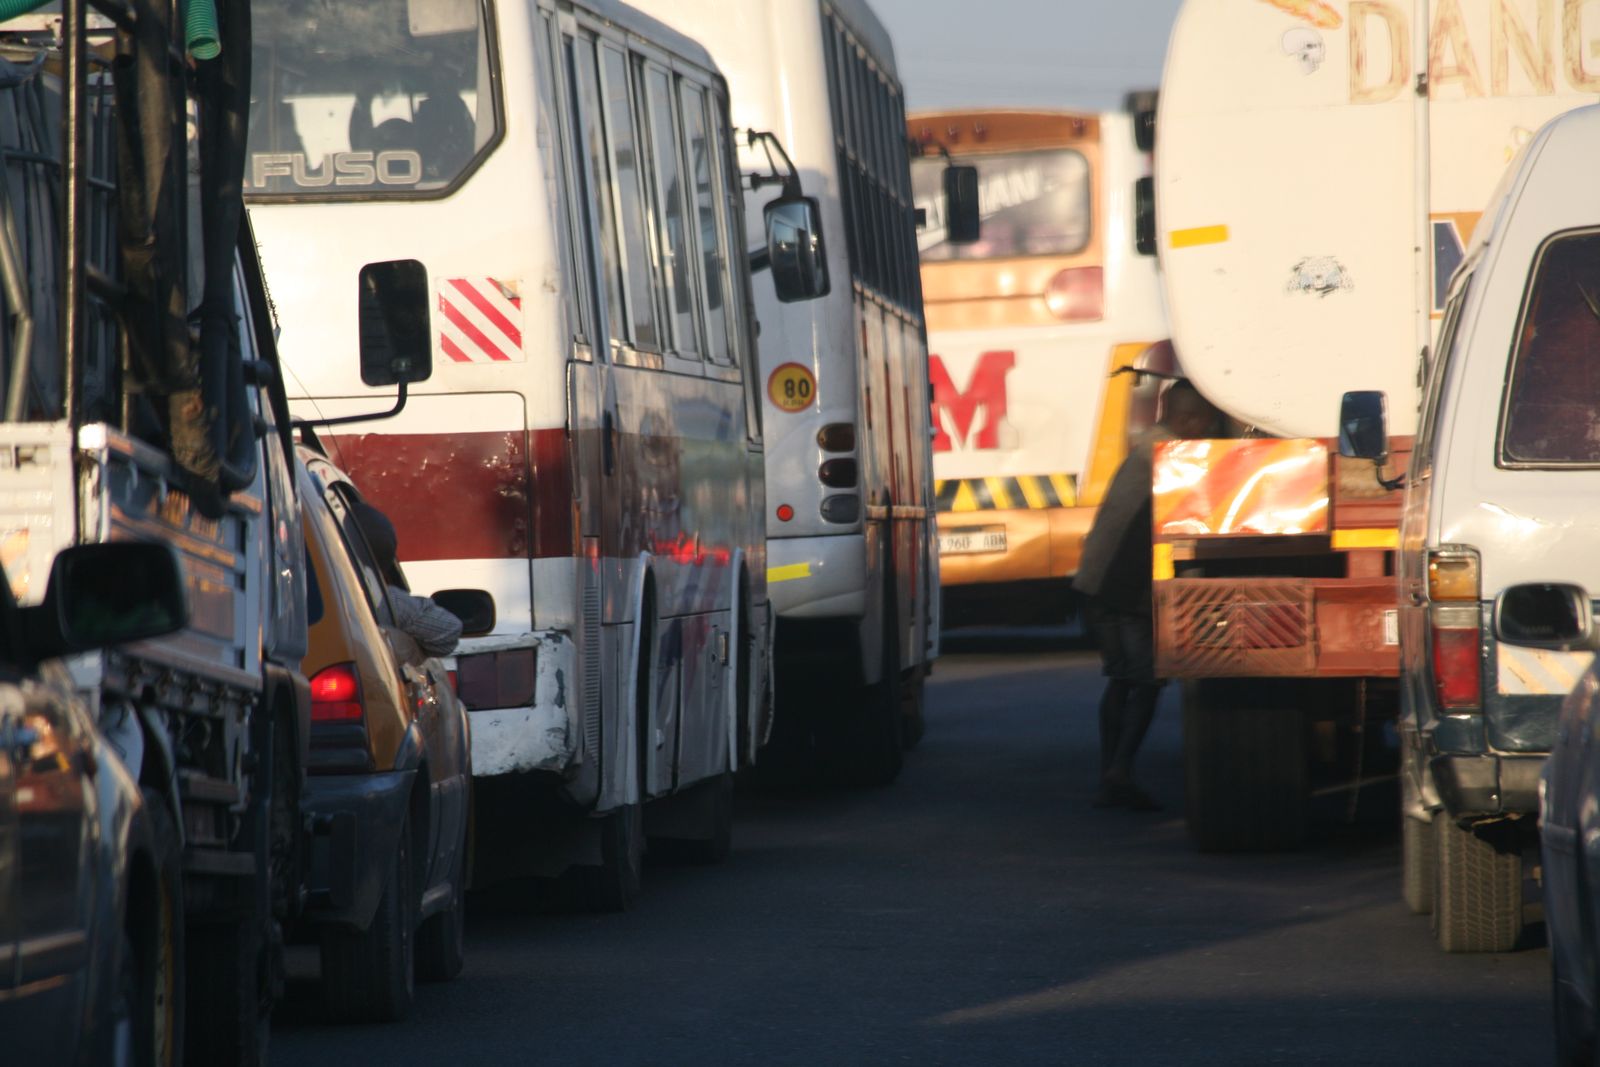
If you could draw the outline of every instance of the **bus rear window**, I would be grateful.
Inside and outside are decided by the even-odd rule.
[[[246,193],[253,196],[331,197],[425,193],[450,187],[494,141],[497,131],[490,42],[482,0],[303,0],[260,6],[255,15],[252,95]]]
[[[1063,149],[976,156],[955,161],[978,167],[981,237],[970,245],[950,245],[945,239],[943,185],[944,159],[937,157],[923,157],[912,162],[913,191],[916,207],[926,210],[927,223],[918,236],[921,261],[977,260],[1077,253],[1089,243],[1091,224],[1089,166],[1084,156],[1076,151]]]
[[[1506,390],[1501,432],[1500,457],[1502,464],[1528,466],[1600,466],[1600,232],[1559,235],[1546,244],[1539,257],[1525,299]]]

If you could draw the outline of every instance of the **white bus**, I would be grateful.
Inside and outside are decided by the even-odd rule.
[[[284,330],[282,341],[300,417],[343,418],[387,407],[393,387],[350,372],[358,327],[351,296],[368,262],[412,259],[428,272],[434,374],[392,420],[327,426],[319,432],[333,457],[395,522],[407,576],[423,594],[465,585],[492,591],[498,615],[492,636],[462,641],[456,679],[470,714],[475,785],[475,882],[578,868],[594,907],[625,908],[637,893],[644,840],[676,840],[713,859],[729,846],[732,773],[751,760],[770,713],[770,612],[766,588],[762,441],[743,215],[723,79],[695,43],[620,4],[470,0],[327,0],[312,6],[262,9],[257,25],[248,195]],[[772,252],[794,274],[795,241]]]
[[[891,782],[901,767],[901,749],[921,732],[922,682],[937,652],[938,599],[929,421],[930,394],[902,95],[888,33],[863,0],[640,0],[640,6],[705,44],[728,78],[735,127],[776,132],[809,192],[819,198],[831,292],[805,304],[785,302],[767,273],[754,276],[767,440],[769,583],[779,622],[775,649],[780,690],[774,748],[814,747],[831,770],[850,781]],[[747,240],[758,245],[760,211],[775,193],[763,182],[746,192]],[[746,137],[742,157],[747,173],[768,168],[767,145]]]

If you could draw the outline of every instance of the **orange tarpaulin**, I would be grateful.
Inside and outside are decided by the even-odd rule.
[[[1260,535],[1324,533],[1329,527],[1329,460],[1327,447],[1318,440],[1228,439],[1163,442],[1156,446],[1153,471],[1153,512],[1155,536],[1158,540],[1213,535],[1240,534]]]

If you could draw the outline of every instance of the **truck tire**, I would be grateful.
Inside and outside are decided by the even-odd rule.
[[[356,1022],[388,1022],[401,1020],[410,1010],[414,993],[415,970],[416,896],[413,887],[410,817],[401,822],[397,847],[379,904],[367,929],[358,931],[342,926],[327,926],[321,932],[322,985],[327,1012],[336,1020]]]
[[[263,978],[264,956],[264,930],[258,920],[248,919],[239,922],[193,924],[186,930],[186,1016],[185,1049],[186,1061],[199,1067],[223,1063],[249,1067],[266,1064],[271,1000]]]
[[[452,875],[452,895],[450,905],[443,911],[431,916],[422,923],[417,933],[416,956],[416,975],[419,982],[446,982],[458,976],[464,966],[465,953],[464,932],[466,852],[464,839]]]
[[[1522,928],[1522,883],[1521,856],[1515,853],[1500,853],[1493,845],[1441,814],[1433,822],[1437,864],[1432,926],[1440,948],[1449,953],[1510,952],[1515,946]]]
[[[1205,852],[1271,851],[1296,849],[1304,842],[1309,789],[1306,723],[1298,707],[1260,706],[1250,703],[1246,683],[1222,684],[1208,680],[1184,685],[1183,722],[1186,777],[1186,816],[1189,833],[1198,849]]]
[[[181,848],[170,814],[160,794],[147,788],[143,792],[144,821],[148,832],[150,875],[130,882],[125,909],[122,968],[119,980],[115,1026],[111,1028],[116,1047],[101,1057],[107,1063],[128,1063],[141,1067],[179,1067],[182,1063],[184,991],[184,935],[182,893]]]

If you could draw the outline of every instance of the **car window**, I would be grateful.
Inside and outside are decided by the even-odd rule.
[[[1548,240],[1537,256],[1518,325],[1503,403],[1499,448],[1501,465],[1553,467],[1600,466],[1600,362],[1594,355],[1600,348],[1600,231],[1562,233]]]
[[[335,482],[325,488],[323,495],[336,522],[344,548],[362,578],[363,590],[377,620],[384,626],[395,627],[395,620],[387,598],[387,584],[383,577],[383,572],[360,530],[350,507],[358,497],[342,483]]]

